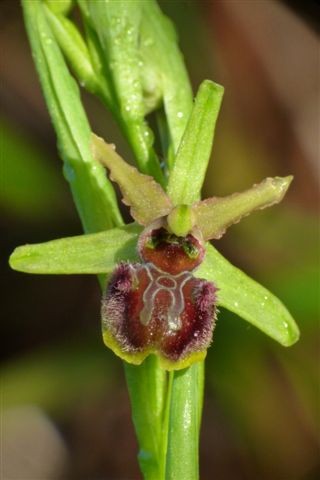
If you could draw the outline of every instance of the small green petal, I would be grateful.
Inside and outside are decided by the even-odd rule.
[[[99,137],[93,134],[92,141],[92,150],[94,158],[110,170],[110,178],[118,184],[121,190],[123,197],[123,202],[131,207],[131,215],[141,225],[148,225],[158,218],[167,215],[173,207],[170,200],[161,187],[152,177],[142,174],[135,168],[126,163],[115,151],[111,146],[107,144]]]
[[[126,260],[132,261],[137,260],[138,256],[136,250],[137,239],[141,229],[137,224],[131,224],[123,227],[113,229],[95,234],[82,235],[78,236],[54,240],[45,243],[21,246],[15,249],[11,256],[9,261],[11,268],[22,272],[40,274],[91,274],[110,273],[118,262]]]
[[[235,223],[237,223],[244,217],[256,210],[268,207],[280,202],[283,198],[293,178],[292,176],[283,177],[267,178],[260,183],[245,191],[240,193],[236,193],[222,198],[214,197],[194,204],[192,208],[196,218],[196,224],[200,229],[205,240],[214,239],[219,239],[225,232],[228,227]]]
[[[217,293],[218,300],[218,304],[237,314],[244,319],[261,330],[284,346],[290,346],[296,342],[299,338],[299,330],[294,320],[289,312],[279,299],[262,286],[249,277],[243,272],[235,267],[230,263],[212,246],[208,245],[205,261],[196,272],[195,275],[214,282],[219,289]]]

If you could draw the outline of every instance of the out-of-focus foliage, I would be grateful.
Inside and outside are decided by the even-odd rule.
[[[47,152],[38,145],[34,144],[22,134],[17,131],[14,126],[9,124],[3,117],[0,122],[1,150],[1,169],[0,208],[8,215],[18,216],[29,220],[34,219],[42,221],[49,217],[57,210],[62,209],[62,198],[65,194],[62,181],[53,167]]]

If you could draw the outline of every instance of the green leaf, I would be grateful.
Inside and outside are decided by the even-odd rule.
[[[83,224],[86,231],[100,231],[122,223],[113,188],[106,178],[103,167],[93,160],[90,149],[91,133],[87,118],[80,100],[79,90],[67,67],[63,57],[46,19],[42,2],[35,0],[22,0],[25,21],[33,55],[50,115],[56,131],[60,153],[64,160],[64,171],[69,183]]]
[[[284,346],[289,346],[295,343],[299,338],[299,330],[294,320],[286,308],[279,299],[262,286],[249,277],[243,272],[231,264],[212,246],[208,244],[205,261],[196,272],[197,277],[205,278],[215,283],[220,290],[218,292],[218,304],[237,314],[244,319]]]
[[[72,8],[74,3],[74,0],[45,0],[45,3],[49,6],[51,10],[55,13],[66,15],[67,15]]]
[[[143,86],[144,99],[146,103],[150,97],[155,96],[154,107],[160,94],[163,98],[163,102],[174,154],[177,151],[189,117],[192,106],[192,90],[183,58],[178,46],[177,37],[174,27],[170,19],[163,14],[155,0],[143,1],[143,7],[140,31],[141,39],[140,45],[141,71]]]
[[[15,249],[9,260],[11,268],[23,272],[41,274],[89,274],[110,273],[118,262],[126,260],[132,261],[137,260],[136,246],[138,235],[141,231],[141,227],[132,224],[125,226],[94,234],[83,235],[50,241],[45,243],[21,246]]]
[[[260,183],[245,191],[240,193],[236,193],[223,198],[215,197],[204,200],[197,203],[192,206],[192,210],[196,218],[195,223],[200,229],[205,240],[212,239],[219,239],[230,225],[237,223],[244,217],[248,215],[255,210],[266,208],[280,202],[283,198],[293,178],[291,175],[287,177],[283,177],[267,178]]]
[[[73,22],[63,15],[54,12],[49,8],[45,8],[45,12],[50,24],[53,33],[61,49],[71,65],[80,83],[87,88],[90,92],[97,93],[99,90],[99,83],[101,80],[94,70],[94,66],[92,64],[89,51],[78,29]]]
[[[194,364],[187,369],[174,372],[174,381],[172,385],[171,399],[169,417],[169,429],[167,453],[166,476],[164,477],[168,480],[182,479],[187,480],[195,480],[199,478],[198,465],[199,461],[198,452],[198,445],[201,419],[203,395],[204,362]]]
[[[140,170],[144,173],[152,175],[160,183],[164,182],[163,175],[157,158],[153,148],[153,135],[144,118],[145,111],[139,63],[140,61],[139,52],[142,0],[117,0],[117,2],[83,2],[86,6],[89,15],[86,19],[97,33],[106,62],[109,68],[117,104],[117,116],[133,150]]]
[[[167,380],[166,372],[159,367],[159,361],[156,356],[150,355],[141,366],[135,366],[125,363],[125,370],[132,408],[133,420],[139,443],[139,453],[138,457],[141,470],[147,480],[160,480],[164,478],[165,462],[165,453],[166,431],[163,422],[163,413],[165,409],[165,394],[167,390]]]
[[[200,194],[211,152],[215,126],[221,103],[224,89],[219,85],[207,80],[200,85],[188,123],[179,147],[169,179],[167,192],[174,205],[183,204],[191,204],[200,199]]]
[[[161,187],[152,177],[142,174],[135,168],[126,163],[115,151],[113,147],[104,142],[104,140],[93,134],[92,139],[92,151],[94,158],[105,166],[110,170],[110,178],[119,185],[123,198],[123,202],[131,207],[130,211],[131,215],[139,224],[147,226],[153,221],[158,218],[167,215],[173,207],[170,200]]]

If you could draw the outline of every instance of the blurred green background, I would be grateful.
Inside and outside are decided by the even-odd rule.
[[[279,296],[289,308],[301,328],[301,341],[290,349],[283,348],[232,314],[221,310],[206,366],[206,390],[201,441],[201,479],[231,480],[236,479],[312,480],[320,477],[319,446],[319,372],[319,137],[319,43],[311,1],[294,10],[279,1],[223,0],[161,2],[162,8],[176,23],[182,48],[195,90],[204,77],[225,85],[226,92],[218,124],[213,152],[203,196],[223,195],[242,190],[268,176],[294,174],[295,180],[283,203],[269,210],[257,213],[232,228],[216,245],[225,256]],[[82,233],[81,227],[62,173],[54,136],[34,68],[23,25],[19,2],[4,0],[0,3],[2,44],[0,97],[1,109],[1,185],[0,189],[3,311],[1,358],[2,469],[5,479],[56,480],[140,479],[136,458],[137,449],[121,362],[103,347],[100,331],[100,291],[94,276],[29,276],[9,270],[7,259],[14,246]],[[112,118],[95,99],[84,93],[83,97],[92,127],[130,155]],[[129,220],[127,209],[123,208],[124,216]]]

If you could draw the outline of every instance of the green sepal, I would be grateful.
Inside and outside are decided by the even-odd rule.
[[[235,193],[229,196],[221,198],[217,197],[210,198],[196,203],[191,207],[195,217],[196,226],[200,229],[205,240],[214,239],[219,239],[225,232],[228,227],[235,223],[237,223],[244,217],[254,211],[266,208],[280,202],[283,198],[293,178],[291,175],[286,177],[281,177],[267,178],[260,183],[245,191],[240,193]]]
[[[92,152],[95,159],[110,170],[110,178],[118,184],[123,196],[123,202],[127,205],[131,207],[130,212],[132,217],[140,224],[146,226],[153,222],[157,218],[167,215],[173,207],[170,200],[161,187],[152,177],[142,174],[135,168],[131,166],[126,162],[115,152],[114,148],[106,143],[99,137],[93,134],[92,137]]]
[[[125,226],[94,234],[83,235],[54,240],[39,244],[25,245],[16,248],[10,257],[9,261],[11,268],[22,272],[40,274],[91,274],[110,273],[118,262],[127,260],[130,261],[135,261],[139,258],[136,250],[137,238],[142,228],[135,224],[131,224]]]
[[[235,313],[284,346],[290,346],[296,342],[299,338],[299,330],[294,320],[289,312],[279,299],[261,285],[252,279],[225,259],[212,245],[208,244],[205,259],[203,263],[195,273],[197,277],[204,278],[215,283],[219,290],[217,294],[219,305]]]
[[[178,150],[170,176],[167,191],[174,205],[185,204],[191,204],[200,199],[200,194],[211,152],[214,133],[216,123],[224,91],[223,87],[209,80],[205,80],[200,86],[196,96],[193,108]]]

